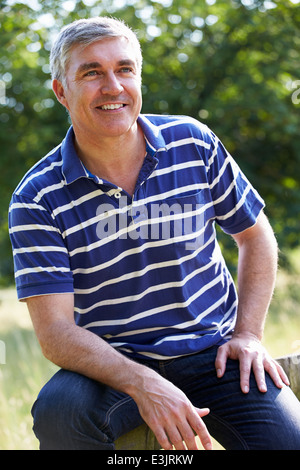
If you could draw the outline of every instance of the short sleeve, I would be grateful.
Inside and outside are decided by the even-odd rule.
[[[258,216],[265,205],[263,200],[256,190],[243,173],[235,161],[225,148],[218,138],[212,132],[212,145],[208,168],[208,179],[215,212],[215,220],[225,232],[232,235],[241,232],[255,224]]]
[[[73,292],[73,276],[70,268],[68,252],[62,236],[51,215],[46,208],[39,204],[35,203],[23,196],[14,194],[11,201],[9,209],[9,233],[13,250],[13,254],[16,286],[19,300],[34,296],[57,293],[68,293]]]

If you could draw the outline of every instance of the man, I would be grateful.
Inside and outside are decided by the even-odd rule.
[[[261,345],[265,317],[273,291],[277,261],[276,241],[263,211],[263,202],[216,137],[206,126],[186,117],[142,115],[141,80],[142,56],[136,36],[121,22],[104,17],[72,23],[59,34],[51,53],[53,88],[58,100],[68,111],[72,124],[64,141],[29,171],[15,191],[10,206],[10,234],[14,251],[16,283],[20,299],[26,299],[36,333],[45,356],[61,368],[42,390],[33,408],[34,428],[42,449],[113,449],[116,438],[146,421],[164,449],[197,449],[195,433],[206,450],[211,448],[210,432],[228,449],[281,448],[300,448],[300,404],[287,386],[288,380],[280,366],[272,359]],[[239,250],[238,297],[216,241],[214,222],[235,238]]]

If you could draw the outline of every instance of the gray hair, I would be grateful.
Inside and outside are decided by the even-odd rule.
[[[66,85],[66,72],[72,47],[76,44],[80,44],[83,46],[87,46],[95,42],[108,37],[125,37],[133,46],[136,53],[137,64],[141,74],[142,62],[142,55],[140,43],[136,35],[123,21],[107,17],[98,17],[94,18],[77,20],[62,29],[52,47],[50,55],[50,67],[52,79],[57,79]]]

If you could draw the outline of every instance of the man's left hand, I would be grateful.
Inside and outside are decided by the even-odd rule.
[[[218,377],[222,377],[225,372],[227,359],[239,360],[240,366],[240,382],[241,388],[244,393],[248,393],[249,389],[249,381],[251,370],[253,370],[258,388],[261,392],[267,392],[267,387],[265,377],[265,372],[268,373],[277,387],[281,389],[284,385],[289,385],[289,380],[283,369],[269,354],[255,335],[248,333],[237,333],[226,343],[219,347],[215,363]]]

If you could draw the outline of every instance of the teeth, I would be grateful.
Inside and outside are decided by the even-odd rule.
[[[110,110],[119,109],[123,107],[125,105],[121,104],[108,104],[110,105],[105,105],[101,106],[101,109],[106,110]]]

